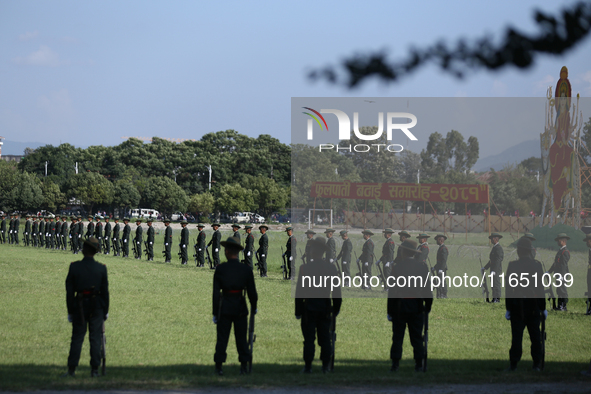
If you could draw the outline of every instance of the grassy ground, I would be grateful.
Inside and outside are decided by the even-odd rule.
[[[69,263],[75,258],[68,253],[5,245],[0,246],[0,390],[51,389],[93,389],[102,388],[179,389],[208,386],[272,387],[277,386],[357,386],[402,384],[548,382],[575,381],[583,379],[578,372],[587,367],[591,352],[591,341],[587,338],[590,316],[584,316],[585,305],[583,299],[571,299],[568,313],[550,312],[547,327],[546,371],[540,374],[531,372],[528,337],[525,333],[523,360],[517,373],[506,373],[510,343],[510,325],[504,318],[504,304],[486,304],[479,298],[436,300],[430,318],[429,371],[426,375],[413,373],[412,351],[407,337],[400,371],[396,374],[388,373],[391,326],[386,319],[386,299],[362,298],[345,299],[337,324],[338,335],[335,372],[326,376],[320,373],[318,361],[311,376],[298,375],[302,365],[302,340],[299,323],[295,318],[290,282],[281,280],[280,255],[286,240],[285,233],[270,232],[270,278],[257,280],[260,301],[257,322],[253,375],[240,377],[234,341],[230,340],[224,378],[212,376],[216,326],[211,321],[211,293],[212,271],[206,268],[182,267],[179,262],[164,264],[161,258],[162,236],[157,236],[155,263],[100,255],[97,259],[108,266],[111,292],[111,311],[107,324],[107,377],[96,380],[89,379],[89,349],[87,340],[82,351],[81,363],[76,379],[60,379],[59,374],[65,372],[71,330],[65,307],[65,279]],[[466,267],[475,272],[480,269],[474,250],[481,252],[484,261],[489,255],[485,236],[470,236],[469,242],[481,245],[460,247],[465,241],[463,236],[450,240],[450,269],[456,276]],[[573,254],[571,271],[582,268],[587,256]],[[354,234],[354,248],[360,253],[361,238]],[[381,250],[382,240],[376,236],[376,250]],[[303,235],[297,234],[303,251]],[[506,261],[512,252],[506,248]],[[432,262],[436,255],[432,246]]]

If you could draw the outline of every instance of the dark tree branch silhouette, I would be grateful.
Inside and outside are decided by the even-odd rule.
[[[429,62],[435,63],[442,69],[459,78],[463,77],[467,71],[474,71],[482,68],[496,70],[510,65],[522,69],[531,67],[537,54],[547,54],[560,55],[572,48],[586,37],[591,29],[591,4],[587,2],[579,2],[570,8],[563,9],[560,16],[555,17],[536,10],[535,21],[540,31],[532,37],[509,27],[501,44],[496,46],[489,37],[480,38],[471,43],[462,39],[451,49],[442,41],[424,49],[411,49],[407,59],[390,63],[386,59],[387,55],[382,52],[365,55],[355,55],[344,60],[342,65],[345,69],[345,75],[340,74],[334,66],[329,66],[309,72],[309,78],[313,80],[324,79],[332,83],[346,86],[350,88],[356,87],[369,77],[376,76],[387,83],[397,81]]]

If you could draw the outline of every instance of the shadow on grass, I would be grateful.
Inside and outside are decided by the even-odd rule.
[[[224,364],[224,376],[214,376],[213,363],[209,365],[188,364],[157,366],[109,366],[104,377],[91,379],[89,366],[80,366],[74,378],[61,378],[67,367],[60,365],[0,365],[0,390],[81,389],[182,389],[208,386],[215,387],[316,387],[320,386],[349,387],[387,386],[393,384],[412,385],[468,384],[491,383],[530,383],[559,382],[572,383],[591,380],[580,374],[588,365],[572,362],[548,362],[544,372],[531,371],[531,361],[521,361],[516,372],[504,372],[509,362],[504,360],[456,360],[434,359],[429,361],[428,373],[414,373],[414,360],[402,360],[399,371],[395,373],[389,371],[390,361],[352,360],[337,360],[333,373],[323,374],[320,369],[320,361],[315,361],[312,374],[306,375],[300,373],[304,363],[294,361],[289,364],[253,364],[253,374],[245,376],[239,375],[239,366],[236,362]]]

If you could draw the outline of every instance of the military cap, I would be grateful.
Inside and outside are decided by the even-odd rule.
[[[153,219],[151,218],[149,218],[145,221],[148,223],[152,223],[153,221]]]
[[[310,234],[314,235],[317,233],[310,229],[306,231],[305,234]]]
[[[88,219],[92,219],[93,217],[93,216],[89,214],[87,217]]]
[[[496,233],[493,233],[487,238],[492,239],[494,237],[498,237],[500,240],[503,236],[501,234],[494,232]]]
[[[259,229],[262,228],[266,228],[268,231],[269,227],[265,224],[261,224],[260,226],[259,224]]]
[[[243,250],[243,246],[240,243],[239,239],[235,237],[228,237],[226,241],[219,242],[223,247],[238,250]]]
[[[76,220],[76,217],[75,216],[71,216],[70,219],[71,220]]]
[[[109,216],[105,216],[104,219],[106,221],[110,220],[110,217]]]
[[[571,238],[565,233],[559,233],[555,239],[555,241],[558,241],[560,239],[565,239],[569,240]]]
[[[532,245],[532,241],[528,238],[524,236],[525,237],[521,237],[517,242],[517,249],[532,250],[534,249]]]
[[[251,229],[254,227],[250,224],[248,224],[244,226],[244,229]]]
[[[285,230],[286,232],[289,231],[293,231],[293,228],[290,226],[291,227],[287,227]]]
[[[421,233],[415,238],[419,239],[424,238],[429,238],[431,237],[427,234],[425,233]]]
[[[82,219],[82,217],[83,216],[79,215],[78,214],[77,219]]]
[[[449,237],[446,237],[446,236],[442,234],[439,234],[435,236],[434,239],[437,240],[439,238],[443,238],[445,240]]]
[[[186,226],[188,223],[188,221],[184,220],[180,222],[181,225],[185,224]]]
[[[95,215],[94,219],[96,220],[100,220],[103,218],[99,215]]]
[[[416,249],[418,245],[417,242],[409,239],[407,239],[400,244],[399,248],[402,248],[406,250],[411,251],[415,253],[422,253]]]
[[[331,228],[327,228],[324,232],[326,234],[331,233],[335,233],[333,232],[337,231]]]
[[[118,221],[121,219],[118,217],[114,217],[113,219],[114,221]]]
[[[172,221],[170,219],[166,218],[162,221],[165,223],[169,223]]]
[[[383,230],[382,233],[394,233],[394,230],[390,229],[391,228],[387,228]]]
[[[345,235],[349,232],[346,230],[341,230],[339,233],[341,236]]]
[[[197,226],[199,228],[204,228],[205,226],[206,225],[202,223],[198,223]]]
[[[242,227],[238,224],[234,223],[230,226],[233,228],[237,228],[239,229]]]
[[[362,234],[367,235],[373,236],[374,234],[371,230],[365,229],[367,230],[363,230],[362,233]]]
[[[531,240],[531,241],[535,241],[536,239],[532,233],[527,233],[522,236]]]
[[[216,226],[220,227],[222,225],[219,223],[215,222],[211,225],[212,227]]]
[[[135,221],[136,223],[141,222],[139,223],[143,222],[143,219],[140,217],[138,217]]]
[[[89,237],[89,238],[84,240],[84,244],[87,245],[88,245],[94,249],[97,253],[99,249],[99,240],[94,237]]]
[[[125,218],[124,216],[123,221],[130,221],[130,218],[126,217]]]
[[[30,214],[25,214],[27,215],[24,217],[28,218],[32,216]]]

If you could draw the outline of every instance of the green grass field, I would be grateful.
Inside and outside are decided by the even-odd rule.
[[[427,374],[413,373],[412,349],[406,336],[400,372],[390,373],[391,324],[386,320],[386,299],[363,297],[345,299],[337,323],[337,340],[335,372],[327,375],[320,374],[320,362],[315,362],[313,375],[305,376],[298,374],[302,367],[302,338],[299,323],[294,317],[294,302],[291,296],[291,282],[281,280],[280,255],[287,238],[285,233],[270,232],[269,278],[256,280],[259,294],[259,312],[257,316],[253,375],[240,377],[234,341],[231,335],[224,377],[213,376],[213,358],[216,334],[211,314],[212,270],[180,265],[178,258],[165,265],[161,256],[163,234],[158,234],[155,249],[156,261],[152,262],[98,255],[97,260],[108,265],[112,306],[107,323],[107,377],[90,380],[89,349],[86,339],[76,379],[63,379],[58,376],[65,371],[71,332],[65,305],[65,280],[69,263],[78,257],[65,252],[6,245],[0,247],[0,390],[51,389],[182,389],[207,386],[242,387],[325,386],[383,386],[397,384],[559,382],[586,379],[578,372],[587,368],[591,354],[591,341],[588,336],[591,316],[584,316],[585,304],[582,298],[583,285],[575,282],[567,312],[550,312],[547,323],[546,370],[541,373],[532,373],[528,334],[524,334],[524,356],[516,373],[506,373],[510,343],[510,323],[504,319],[504,304],[485,304],[477,289],[473,298],[435,300],[430,318],[429,369]],[[487,238],[481,235],[470,235],[468,241],[476,246],[464,246],[464,234],[448,240],[450,274],[457,275],[464,271],[479,274],[478,252],[486,263],[488,256]],[[582,273],[586,266],[586,255],[573,253],[571,272]],[[361,236],[356,234],[352,236],[357,254],[361,249]],[[554,252],[539,251],[548,267]],[[381,250],[382,238],[375,236],[376,252]],[[513,251],[506,247],[504,269]],[[298,233],[299,249],[304,249],[303,236]],[[430,258],[434,264],[435,249],[432,245]],[[451,297],[456,289],[449,289]]]

